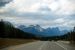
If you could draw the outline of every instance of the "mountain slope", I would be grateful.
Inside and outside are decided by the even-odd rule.
[[[23,25],[19,25],[21,26],[17,27],[25,32],[33,33],[34,35],[41,36],[56,36],[63,35],[67,32],[69,31],[65,30],[61,31],[60,30],[58,27],[52,28],[47,28],[45,29],[43,28],[39,25],[34,25],[36,26],[32,25],[31,25],[27,27]]]

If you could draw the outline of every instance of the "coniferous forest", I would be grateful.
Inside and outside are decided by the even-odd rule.
[[[30,33],[24,32],[21,30],[16,28],[9,22],[1,20],[0,23],[0,37],[3,38],[26,38],[27,39],[35,37],[34,36],[34,35]]]

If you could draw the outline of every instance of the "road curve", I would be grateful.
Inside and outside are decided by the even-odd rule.
[[[38,42],[34,42],[26,44],[25,44],[14,46],[8,47],[1,50],[75,50],[75,47],[65,43],[58,41],[60,42],[47,41],[36,41]]]

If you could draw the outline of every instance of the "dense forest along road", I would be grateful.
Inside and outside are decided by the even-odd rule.
[[[75,50],[75,46],[72,45],[61,41],[56,41],[58,42],[52,41],[36,41],[38,42],[34,42],[26,44],[19,45],[8,47],[1,50]]]

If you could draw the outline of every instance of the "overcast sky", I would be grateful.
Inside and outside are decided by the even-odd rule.
[[[64,29],[69,28],[71,28],[75,26],[75,0],[0,0],[0,19],[4,19],[4,20],[12,22],[15,26],[20,25],[33,25],[38,24],[43,27],[45,28],[48,27],[55,27],[66,28]]]

